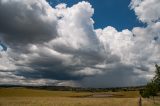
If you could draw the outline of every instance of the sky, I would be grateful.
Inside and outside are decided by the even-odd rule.
[[[64,86],[87,87],[93,87],[97,88],[112,87],[137,86],[145,84],[153,78],[155,69],[155,64],[160,64],[160,10],[160,0],[111,0],[88,0],[84,1],[80,0],[15,0],[0,0],[0,76],[0,84],[2,85],[6,84],[19,85],[45,85]]]
[[[111,26],[115,27],[118,31],[120,31],[124,29],[128,29],[130,30],[134,27],[141,26],[141,27],[145,26],[145,24],[138,20],[135,14],[134,15],[134,11],[129,8],[129,5],[131,0],[100,0],[102,1],[96,0],[85,0],[87,1],[91,4],[94,9],[94,13],[92,17],[95,22],[94,24],[94,28],[105,28],[107,26]],[[53,7],[60,3],[64,3],[68,5],[67,6],[71,7],[73,5],[84,0],[48,0],[48,1]]]

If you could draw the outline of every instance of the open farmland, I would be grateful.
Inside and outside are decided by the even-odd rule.
[[[138,91],[131,91],[123,92],[125,91],[119,92],[84,92],[66,91],[54,91],[40,90],[21,88],[0,88],[0,106],[138,106],[138,99],[139,95]],[[158,106],[158,104],[154,105],[152,101],[150,100],[143,99],[143,106]]]

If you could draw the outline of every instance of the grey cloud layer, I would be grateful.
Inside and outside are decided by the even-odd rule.
[[[1,0],[0,3],[0,32],[2,33],[4,40],[8,43],[14,43],[12,44],[19,43],[23,44],[26,43],[31,43],[42,42],[47,41],[57,36],[56,26],[57,24],[57,19],[55,16],[54,10],[52,8],[45,0]]]
[[[136,27],[131,31],[126,29],[119,32],[114,28],[110,26],[103,29],[94,29],[92,17],[94,10],[88,2],[80,2],[68,8],[65,4],[60,4],[53,9],[45,0],[0,0],[0,37],[8,46],[7,52],[1,50],[0,67],[1,78],[0,83],[5,84],[42,84],[68,85],[79,86],[99,87],[118,86],[124,86],[144,84],[152,77],[155,63],[160,64],[160,37],[159,33],[160,23],[157,19],[158,15],[149,19],[146,19],[150,12],[155,12],[155,9],[160,8],[157,6],[151,10],[138,11],[136,8],[145,8],[146,5],[149,5],[148,0],[139,1],[135,0],[132,0],[131,5],[138,17],[143,22],[147,22],[148,24],[147,28]],[[155,0],[151,3],[157,5],[159,2]]]

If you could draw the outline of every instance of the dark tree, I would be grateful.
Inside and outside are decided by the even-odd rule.
[[[155,68],[156,66],[155,78],[154,76],[153,80],[157,85],[159,92],[160,90],[160,65],[159,67],[156,63]]]
[[[140,90],[140,93],[142,97],[146,98],[153,97],[153,101],[154,99],[154,97],[158,95],[157,94],[160,89],[160,65],[159,67],[156,63],[155,68],[156,66],[155,76],[151,81],[151,82],[147,84],[144,90]]]

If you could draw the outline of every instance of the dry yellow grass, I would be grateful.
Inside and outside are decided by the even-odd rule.
[[[25,97],[23,96],[28,97],[77,97],[86,96],[91,94],[93,93],[87,92],[76,92],[72,91],[74,92],[68,91],[56,91],[40,90],[34,89],[18,88],[0,88],[0,97]]]
[[[139,97],[139,92],[135,91],[130,91],[124,92],[126,91],[116,92],[94,92],[96,93],[90,92],[83,92],[67,91],[56,91],[40,90],[34,89],[18,88],[0,88],[0,97],[21,97],[25,96],[38,97],[36,96],[41,97],[46,97],[44,96],[51,97],[49,96],[54,97],[84,97],[95,94],[105,94],[114,95],[114,97],[119,98],[119,97],[122,98],[134,98]]]
[[[94,93],[86,92],[79,92],[61,91],[50,91],[40,90],[36,90],[21,88],[14,88],[2,89],[1,87],[0,92],[0,106],[138,106],[138,96],[139,96],[138,92],[108,92],[96,93],[99,94],[108,94],[123,95],[123,97],[122,98],[118,97],[106,98],[98,98],[88,97],[86,98],[85,96],[91,95]],[[153,104],[150,100],[147,100],[143,99],[143,106],[157,106]],[[94,94],[96,94],[95,92]]]
[[[138,106],[138,99],[136,98],[74,98],[58,97],[0,97],[0,106]],[[149,102],[145,100],[144,102],[143,100],[143,106],[153,106],[152,103]]]

